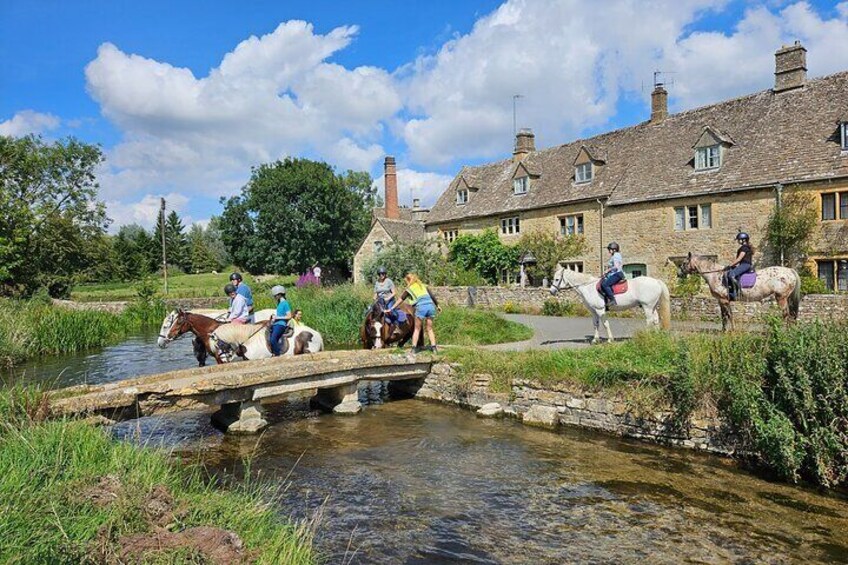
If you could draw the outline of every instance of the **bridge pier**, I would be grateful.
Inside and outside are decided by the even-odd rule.
[[[220,409],[214,413],[211,418],[214,425],[226,433],[237,433],[248,434],[255,433],[268,426],[268,422],[264,416],[264,410],[259,402],[251,401],[241,401],[221,405]]]
[[[318,389],[316,395],[313,399],[318,405],[337,414],[341,414],[352,415],[357,414],[362,410],[362,406],[358,398],[358,384],[355,382],[335,387]]]

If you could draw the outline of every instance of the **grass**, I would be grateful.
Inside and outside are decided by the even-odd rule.
[[[24,389],[0,390],[0,513],[4,517],[0,522],[0,563],[63,563],[102,562],[102,555],[116,555],[121,536],[152,531],[152,523],[146,503],[156,488],[164,488],[173,498],[173,516],[166,529],[178,532],[194,526],[214,526],[235,532],[260,563],[311,563],[315,561],[309,528],[284,520],[267,504],[270,491],[257,484],[223,489],[204,479],[200,467],[180,465],[163,452],[113,440],[106,431],[79,421],[38,421],[43,405],[38,392]],[[148,561],[175,563],[200,563],[201,555],[184,547],[158,553]],[[120,487],[111,492],[107,504],[97,504],[87,495],[104,477]]]

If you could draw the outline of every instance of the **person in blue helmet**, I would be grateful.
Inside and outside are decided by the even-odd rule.
[[[730,300],[735,300],[741,290],[739,280],[742,275],[751,271],[753,267],[753,249],[749,242],[751,237],[745,232],[741,232],[737,234],[736,239],[740,244],[736,258],[733,262],[725,267],[727,280],[728,296]]]
[[[229,278],[231,282],[236,288],[238,294],[244,297],[248,307],[250,316],[248,322],[249,323],[255,323],[254,314],[254,301],[251,290],[248,285],[244,282],[241,274],[237,272],[233,272]]]
[[[619,282],[625,279],[623,268],[623,259],[620,250],[620,246],[615,242],[610,242],[607,247],[610,257],[607,264],[607,270],[602,277],[601,282],[601,289],[607,311],[612,306],[616,305],[616,300],[614,295],[613,286]]]

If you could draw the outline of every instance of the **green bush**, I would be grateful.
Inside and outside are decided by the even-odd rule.
[[[801,274],[801,291],[802,295],[815,294],[832,294],[834,291],[829,290],[824,282],[816,276]]]
[[[575,303],[568,301],[562,301],[552,298],[548,298],[543,304],[542,311],[542,315],[549,316],[560,316],[567,317],[576,316],[578,313],[578,307]]]

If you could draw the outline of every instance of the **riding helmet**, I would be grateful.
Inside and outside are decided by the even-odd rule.
[[[281,294],[285,297],[286,291],[286,290],[284,286],[280,285],[275,285],[270,289],[270,293],[272,297],[276,297],[276,296]]]
[[[230,275],[229,280],[233,281],[237,280],[238,281],[242,281],[243,279],[241,274],[237,272],[234,272]]]
[[[236,292],[236,288],[235,286],[231,284],[227,284],[226,286],[225,284],[224,291],[226,295],[228,295]]]
[[[614,242],[610,242],[607,247],[608,250],[612,250],[617,252],[621,250],[618,243]]]
[[[382,266],[377,269],[377,273],[378,275],[387,274],[387,270],[386,267]]]
[[[737,234],[736,239],[738,241],[749,241],[750,237],[749,236],[746,232],[741,232]]]

